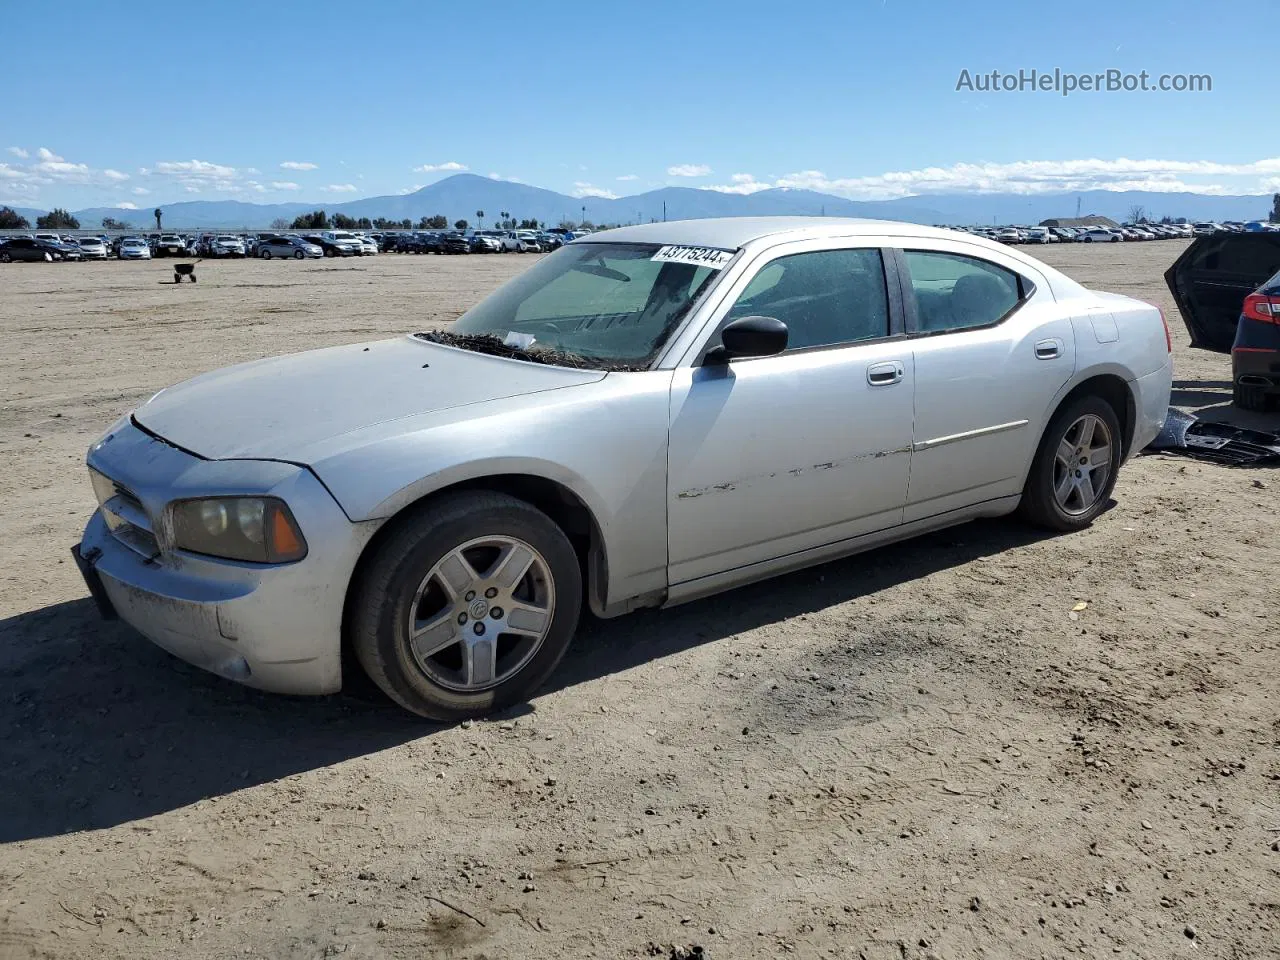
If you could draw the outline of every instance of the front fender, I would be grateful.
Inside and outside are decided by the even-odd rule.
[[[608,602],[665,589],[667,552],[666,481],[670,370],[639,373],[613,373],[594,383],[478,404],[385,424],[341,438],[341,444],[310,464],[353,521],[385,519],[438,490],[491,476],[526,475],[553,481],[574,493],[593,514],[608,563]]]

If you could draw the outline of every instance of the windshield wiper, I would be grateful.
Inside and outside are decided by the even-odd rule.
[[[424,331],[415,333],[414,337],[425,341],[464,349],[479,353],[544,364],[580,369],[601,369],[611,371],[642,371],[647,369],[647,365],[594,357],[543,347],[532,349],[515,346],[507,343],[501,338],[493,334],[460,334],[447,331]]]

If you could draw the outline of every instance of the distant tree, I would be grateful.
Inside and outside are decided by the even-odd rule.
[[[121,230],[128,229],[129,225],[122,221],[117,220],[112,217],[108,216],[101,219],[101,225],[103,229],[112,230]]]
[[[357,222],[357,228],[365,230],[372,229],[373,224],[369,217],[360,217]]]
[[[476,215],[480,230],[483,229],[483,219],[485,215],[484,210],[477,210]]]
[[[458,231],[465,231],[469,225],[467,220],[463,219],[460,219],[454,222],[454,228]]]
[[[429,219],[429,229],[446,229],[448,226],[448,221],[446,216],[442,214],[431,215]]]
[[[276,218],[270,224],[271,228],[277,230],[284,230],[290,228],[290,221],[285,218]]]
[[[522,219],[518,225],[518,229],[539,229],[539,222],[535,219]],[[567,228],[572,226],[566,222],[562,222],[561,226]]]
[[[28,220],[18,214],[10,207],[4,206],[0,208],[0,229],[7,229],[11,230],[20,229],[30,229],[30,224]]]
[[[78,220],[62,208],[55,208],[48,214],[37,218],[37,229],[69,229],[73,230],[81,228]]]
[[[1173,219],[1167,215],[1161,217],[1159,222],[1163,225],[1173,224]]]
[[[410,219],[406,218],[400,221],[400,228],[407,230],[412,229],[412,222]]]
[[[500,211],[501,222],[500,225],[502,229],[512,229],[511,215],[509,211]]]
[[[1280,222],[1280,193],[1273,194],[1273,205],[1270,217],[1270,222]]]
[[[1130,207],[1128,211],[1128,218],[1130,223],[1136,223],[1145,222],[1147,218],[1145,207],[1141,205],[1135,204]]]
[[[566,219],[562,219],[558,226],[562,229],[571,230],[578,226],[578,225]]]
[[[291,225],[292,229],[301,230],[327,229],[331,226],[324,210],[320,209],[307,214],[303,214],[294,219]]]
[[[157,232],[161,231],[161,224],[163,213],[162,208],[155,208],[153,215],[155,219]]]
[[[358,222],[356,219],[341,213],[337,213],[332,219],[333,228],[347,230],[356,229]]]

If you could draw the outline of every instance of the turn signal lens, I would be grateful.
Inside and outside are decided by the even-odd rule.
[[[286,563],[302,559],[307,553],[306,543],[287,505],[277,498],[241,497],[221,497],[173,502],[169,508],[170,543],[177,549],[225,559],[261,563]]]

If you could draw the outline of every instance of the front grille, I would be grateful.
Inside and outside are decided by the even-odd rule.
[[[125,486],[91,469],[91,479],[103,518],[114,537],[130,549],[147,559],[155,558],[160,552],[150,517],[140,499]]]

